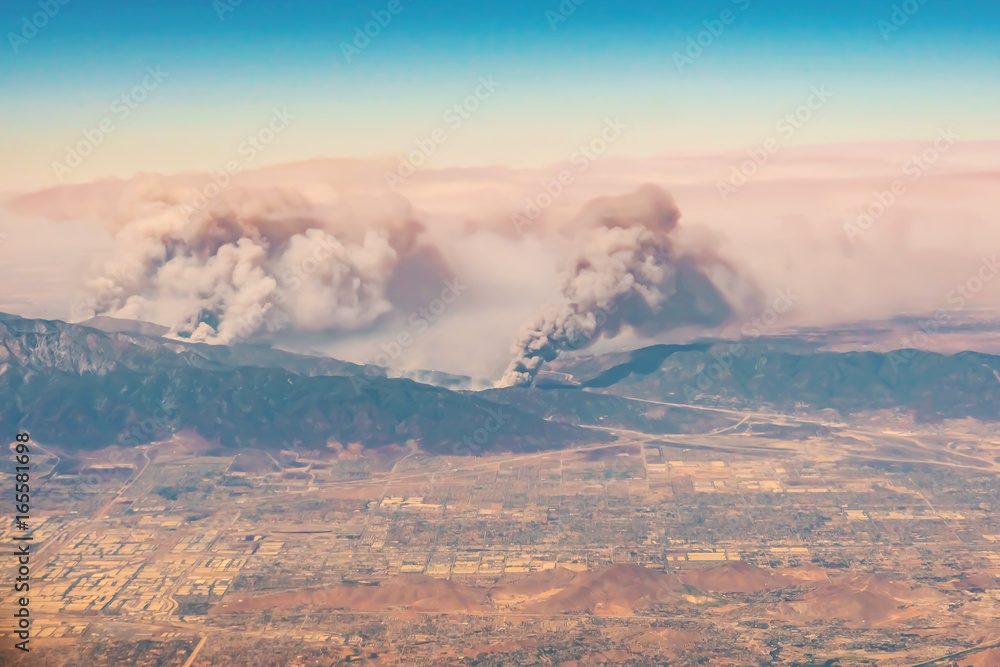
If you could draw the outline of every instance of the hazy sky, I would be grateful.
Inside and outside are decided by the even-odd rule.
[[[264,312],[290,314],[295,345],[358,361],[370,360],[401,334],[420,334],[392,364],[497,377],[509,358],[513,334],[565,295],[564,269],[605,240],[598,225],[588,238],[577,217],[593,198],[624,195],[649,182],[673,194],[683,218],[671,244],[694,257],[720,257],[710,276],[734,306],[727,331],[736,334],[779,294],[795,290],[798,304],[780,325],[823,324],[911,312],[992,307],[998,302],[996,196],[1000,175],[1000,2],[895,0],[825,3],[780,0],[453,2],[437,0],[363,0],[359,2],[192,0],[113,2],[75,0],[8,0],[0,4],[0,152],[0,311],[79,320],[88,308],[182,328],[211,310],[234,327]],[[456,277],[469,287],[426,332],[412,318],[441,291],[440,281]],[[567,185],[527,229],[511,225],[564,172]],[[392,194],[384,176],[403,156],[421,167]],[[231,165],[243,172],[218,188],[211,177]],[[299,276],[315,250],[328,259]],[[580,158],[584,145],[601,146],[600,158]],[[980,283],[969,298],[954,295],[972,280]],[[276,293],[291,304],[268,310]]]
[[[714,0],[654,2],[587,0],[581,4],[516,0],[499,3],[400,0],[393,15],[388,0],[341,2],[243,0],[239,5],[205,0],[122,2],[70,0],[36,31],[24,23],[42,11],[37,0],[6,0],[0,7],[4,44],[0,51],[0,151],[0,192],[56,185],[53,163],[65,161],[68,149],[108,118],[115,127],[64,181],[81,182],[109,175],[221,169],[248,136],[266,126],[276,106],[295,116],[288,129],[255,158],[255,166],[319,157],[396,157],[441,126],[448,138],[429,160],[432,167],[487,165],[533,166],[562,161],[599,133],[607,118],[619,117],[629,127],[614,147],[616,155],[641,157],[668,152],[749,147],[775,134],[775,124],[808,100],[811,88],[824,86],[834,95],[785,144],[814,144],[879,140],[922,140],[944,124],[961,127],[964,140],[1000,138],[995,120],[1000,114],[1000,2],[914,0],[904,24],[889,0],[825,3],[778,0]],[[478,89],[480,76],[501,84],[457,128],[444,121],[445,112]],[[121,99],[158,67],[167,75],[124,116]],[[374,16],[392,17],[362,49],[345,56],[344,49]],[[704,48],[684,53],[700,35]],[[679,65],[675,54],[696,56]]]

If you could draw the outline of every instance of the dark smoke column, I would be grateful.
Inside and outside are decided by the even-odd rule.
[[[704,269],[725,264],[710,254],[676,255],[672,236],[681,215],[671,197],[660,187],[648,184],[628,195],[593,200],[586,205],[570,227],[580,232],[580,242],[560,280],[564,300],[549,306],[520,330],[512,347],[513,358],[497,387],[530,385],[542,364],[556,358],[561,352],[585,347],[601,337],[614,337],[625,324],[644,333],[660,332],[684,325],[719,325],[729,317],[732,309],[708,277]]]

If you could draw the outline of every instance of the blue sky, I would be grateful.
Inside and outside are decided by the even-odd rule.
[[[777,120],[803,103],[813,85],[826,85],[835,96],[795,138],[797,143],[924,139],[942,125],[960,126],[965,139],[996,139],[1000,93],[1000,2],[910,0],[911,16],[889,33],[896,1],[813,3],[769,0],[649,2],[586,0],[561,22],[552,21],[560,2],[512,0],[502,3],[399,0],[402,10],[348,63],[341,47],[389,1],[325,2],[244,0],[219,16],[219,4],[208,0],[112,2],[70,0],[57,11],[31,38],[12,46],[10,34],[22,35],[22,20],[40,11],[38,1],[7,0],[0,9],[5,44],[0,49],[0,114],[5,120],[0,145],[25,160],[0,172],[7,183],[52,184],[52,164],[88,127],[96,127],[113,101],[142,81],[146,67],[159,66],[169,75],[72,178],[84,180],[112,174],[211,168],[282,105],[297,115],[292,127],[263,159],[270,163],[317,157],[385,157],[399,154],[440,124],[443,112],[472,93],[480,76],[492,75],[502,84],[435,157],[439,166],[483,164],[533,165],[558,161],[615,115],[632,127],[616,150],[644,156],[674,151],[736,149],[769,137]],[[731,22],[681,69],[674,57],[728,9]]]

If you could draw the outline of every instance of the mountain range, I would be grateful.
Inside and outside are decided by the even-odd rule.
[[[667,434],[706,432],[733,424],[739,417],[722,412],[687,409],[684,405],[790,412],[834,410],[844,416],[874,410],[902,410],[921,422],[970,417],[994,422],[1000,415],[1000,357],[973,352],[948,355],[918,350],[831,352],[797,339],[763,339],[740,342],[706,340],[684,345],[657,345],[627,352],[569,356],[550,364],[550,374],[539,376],[536,387],[458,391],[456,377],[429,372],[416,376],[435,385],[389,375],[386,369],[282,351],[257,344],[209,345],[165,338],[156,326],[106,318],[77,324],[0,314],[0,429],[33,431],[39,441],[82,449],[153,442],[179,431],[190,431],[223,447],[322,448],[333,442],[375,447],[416,442],[427,452],[473,454],[489,451],[527,451],[614,440],[609,428]]]
[[[418,441],[426,451],[437,453],[475,453],[483,448],[524,451],[611,439],[609,435],[551,421],[519,409],[500,405],[474,393],[461,393],[400,378],[387,378],[385,371],[325,358],[297,355],[252,345],[228,347],[189,343],[123,331],[109,332],[78,324],[0,315],[0,428],[9,433],[28,429],[39,442],[89,450],[115,444],[145,444],[186,429],[225,447],[291,448],[321,449],[333,441],[344,444],[359,442],[372,447]]]

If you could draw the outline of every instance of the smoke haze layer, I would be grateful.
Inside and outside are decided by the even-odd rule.
[[[594,163],[553,199],[544,188],[572,162],[532,168],[421,169],[391,193],[383,176],[394,164],[360,160],[321,160],[243,171],[218,196],[198,199],[212,181],[209,174],[141,175],[29,192],[4,201],[0,209],[0,310],[29,316],[81,321],[99,312],[114,316],[139,317],[209,342],[245,340],[362,363],[390,363],[398,370],[434,369],[496,382],[516,358],[545,360],[525,350],[547,338],[518,335],[545,327],[565,334],[565,349],[611,350],[685,341],[705,335],[737,337],[780,294],[795,294],[795,305],[767,330],[828,325],[958,308],[968,312],[1000,304],[1000,280],[981,281],[967,298],[956,290],[989,271],[1000,248],[994,198],[1000,175],[998,143],[958,142],[917,180],[906,168],[928,145],[913,142],[784,148],[735,193],[720,194],[720,187],[746,154],[684,154],[642,158],[610,157]],[[606,200],[633,196],[641,182],[666,186],[677,205],[648,194],[637,209],[659,221],[599,223]],[[905,192],[883,211],[878,208],[896,180],[905,182]],[[463,289],[445,308],[437,302],[450,280]],[[541,209],[527,226],[512,219]],[[604,305],[605,295],[625,294]],[[522,343],[512,356],[512,338]]]

